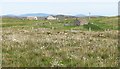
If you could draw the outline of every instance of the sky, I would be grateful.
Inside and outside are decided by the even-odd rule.
[[[109,16],[113,16],[118,15],[118,0],[98,0],[100,1],[94,0],[83,0],[85,1],[81,0],[28,0],[30,1],[26,0],[11,0],[13,1],[7,0],[2,0],[0,3],[0,15],[4,15],[9,14],[18,15],[30,13],[41,13],[56,14],[72,15],[82,14],[87,15],[88,15],[88,14],[90,11],[91,15],[98,15]]]

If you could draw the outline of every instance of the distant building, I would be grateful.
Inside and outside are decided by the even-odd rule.
[[[74,25],[76,26],[88,24],[88,21],[85,19],[79,18],[81,19],[76,18],[75,22],[74,20]]]
[[[79,26],[81,22],[77,19],[74,21],[74,24],[75,26]]]
[[[63,15],[57,15],[56,18],[57,16],[58,20],[65,20],[65,16]]]
[[[77,19],[77,18],[72,22],[64,24],[64,26],[78,26],[88,24],[87,20],[83,19]]]
[[[39,19],[35,16],[28,16],[27,19],[30,20],[37,20]]]
[[[46,18],[48,20],[55,20],[59,19],[54,16],[51,15]]]
[[[39,21],[40,20],[45,20],[47,18],[43,17],[37,17]]]

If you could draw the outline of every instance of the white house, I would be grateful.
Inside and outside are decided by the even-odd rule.
[[[59,19],[53,16],[49,16],[48,15],[47,20],[56,20]]]
[[[35,16],[28,16],[27,19],[30,20],[37,20],[39,19]]]

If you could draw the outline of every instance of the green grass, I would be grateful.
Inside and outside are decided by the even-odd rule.
[[[48,28],[63,29],[69,29],[67,30],[71,29],[75,29],[73,28],[80,30],[89,30],[90,27],[92,31],[103,31],[108,29],[111,30],[118,30],[118,20],[116,16],[116,18],[114,17],[115,18],[111,17],[102,18],[104,17],[100,17],[98,18],[91,18],[90,23],[87,25],[83,25],[78,27],[76,26],[64,26],[64,24],[69,23],[73,23],[74,19],[70,19],[63,21],[53,20],[55,21],[43,20],[36,20],[38,21],[34,20],[28,20],[16,19],[12,18],[14,19],[10,18],[3,18],[3,21],[2,26],[3,28],[6,27],[22,26],[23,28],[23,26],[27,26],[31,27],[31,26],[35,28],[35,27],[40,28]],[[85,19],[87,20],[86,17]]]
[[[90,24],[81,26],[64,26],[64,24],[70,20],[72,23],[73,19],[70,19],[66,21],[60,21],[62,22],[57,21],[39,20],[38,21],[32,20],[23,20],[15,19],[3,18],[2,29],[2,40],[0,40],[1,43],[2,41],[2,66],[5,67],[72,67],[114,67],[118,66],[118,30],[116,29],[117,27],[117,19],[115,18],[92,18]],[[109,31],[104,31],[105,29],[109,29]],[[91,30],[92,31],[88,31],[90,26]],[[74,30],[78,32],[70,32]],[[51,21],[51,25],[50,23]],[[108,23],[109,21],[109,25]]]
[[[118,30],[118,18],[116,17],[108,17],[104,18],[95,18],[91,19],[91,21],[90,22],[94,24],[95,25],[96,25],[105,30],[106,29],[114,30]]]

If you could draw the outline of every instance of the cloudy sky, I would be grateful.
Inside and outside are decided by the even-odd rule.
[[[7,0],[2,0],[0,3],[0,13],[1,15],[12,14],[17,15],[29,13],[42,13],[55,14],[59,14],[74,15],[81,14],[88,15],[88,14],[90,11],[92,15],[100,15],[111,16],[118,15],[118,0],[99,0],[101,1],[93,0],[83,0],[85,1],[79,0],[53,0],[55,1],[51,0],[28,0],[30,1],[26,0],[11,0],[13,1]]]

